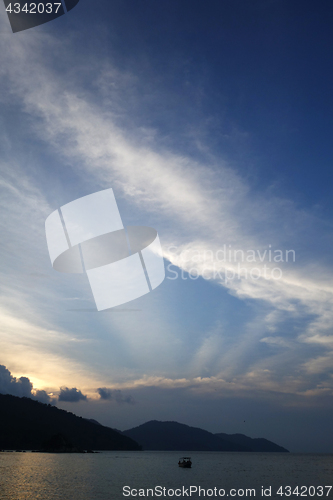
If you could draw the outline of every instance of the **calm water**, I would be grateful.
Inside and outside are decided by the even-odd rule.
[[[0,453],[0,500],[120,500],[136,497],[123,495],[123,487],[128,486],[132,489],[145,489],[137,492],[137,498],[172,498],[173,490],[179,498],[205,498],[202,491],[200,496],[193,491],[191,497],[189,487],[200,487],[206,491],[206,498],[222,498],[218,494],[219,490],[225,489],[225,498],[231,489],[241,490],[237,493],[231,491],[235,498],[247,498],[245,489],[255,489],[257,498],[266,498],[262,494],[261,488],[272,488],[271,498],[287,498],[289,497],[275,494],[280,486],[298,487],[302,498],[333,498],[333,487],[328,497],[326,496],[328,489],[323,489],[323,497],[320,489],[304,488],[333,485],[333,455],[317,455],[299,454],[194,452],[190,453],[193,464],[192,469],[182,469],[177,466],[178,458],[185,453],[165,452],[104,452],[100,454],[85,454],[61,455],[29,453]],[[165,496],[162,489],[159,497],[145,490],[157,487],[166,487]],[[283,493],[289,494],[289,490],[284,488]],[[299,498],[295,494],[289,498]],[[183,486],[188,495],[182,491]]]

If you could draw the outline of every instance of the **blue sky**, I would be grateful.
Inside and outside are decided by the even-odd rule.
[[[242,432],[253,437],[263,436],[295,451],[332,451],[331,415],[333,382],[332,290],[332,121],[332,7],[329,1],[319,2],[270,0],[246,1],[101,1],[82,0],[70,13],[42,26],[13,35],[3,6],[0,13],[2,51],[0,55],[1,213],[1,241],[0,365],[6,366],[0,387],[5,392],[22,393],[21,377],[27,377],[33,385],[25,388],[31,395],[56,398],[67,388],[88,397],[56,402],[58,406],[123,430],[152,419],[175,420],[216,432]],[[79,197],[112,187],[125,225],[150,225],[159,231],[168,277],[158,289],[126,306],[138,311],[82,312],[72,310],[94,306],[87,277],[56,273],[51,267],[44,232],[44,221],[53,210]],[[239,250],[246,260],[222,259],[223,249]],[[264,264],[278,277],[262,277]],[[101,399],[99,388],[108,388],[109,399]],[[288,249],[294,251],[295,258],[285,262]],[[238,263],[244,271],[237,277]]]

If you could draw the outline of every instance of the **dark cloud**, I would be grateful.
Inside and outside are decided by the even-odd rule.
[[[43,390],[33,390],[33,385],[29,378],[25,377],[15,378],[11,373],[4,365],[0,365],[0,393],[12,395],[20,397],[27,397],[39,401],[43,403],[51,403],[52,401],[51,397]]]
[[[124,396],[121,390],[114,390],[106,388],[98,388],[97,391],[99,394],[101,399],[104,400],[113,400],[120,404],[126,403],[130,404],[134,404],[134,399],[130,396]]]
[[[35,391],[34,399],[38,400],[38,401],[46,404],[47,403],[51,403],[52,401],[49,395],[43,390],[35,390],[34,393]],[[53,402],[54,403],[55,403],[54,399]]]
[[[87,396],[82,393],[81,391],[76,388],[68,389],[70,388],[65,387],[60,389],[62,390],[61,391],[59,397],[59,401],[68,402],[72,402],[87,401]]]

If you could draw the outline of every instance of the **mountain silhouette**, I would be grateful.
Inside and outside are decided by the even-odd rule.
[[[231,434],[231,435],[223,433],[218,433],[214,435],[226,441],[227,441],[247,447],[250,451],[257,452],[289,452],[286,449],[266,439],[262,438],[251,438],[245,435],[241,434]]]
[[[136,442],[114,430],[70,413],[50,405],[40,403],[31,399],[0,394],[0,449],[40,450],[48,451],[73,452],[83,450],[139,450],[140,446]]]
[[[141,450],[182,451],[228,451],[251,452],[289,452],[284,448],[263,438],[253,439],[241,434],[234,434],[230,435],[222,433],[214,434],[202,429],[171,421],[164,422],[153,420],[123,432],[103,426],[95,420],[82,418],[48,404],[43,404],[32,399],[0,394],[0,449],[15,450],[31,450],[55,452],[81,452],[85,450]]]
[[[144,450],[185,451],[242,451],[246,452],[257,451],[274,451],[287,452],[289,451],[265,439],[254,439],[238,434],[234,435],[222,434],[214,434],[199,428],[191,427],[187,425],[171,421],[162,422],[154,420],[145,423],[137,427],[124,431],[123,434],[133,439],[141,445]],[[238,440],[236,436],[240,436]]]

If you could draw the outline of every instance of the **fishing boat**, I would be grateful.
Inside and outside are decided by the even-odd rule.
[[[187,468],[191,468],[192,462],[190,457],[181,457],[178,463],[179,467]]]

